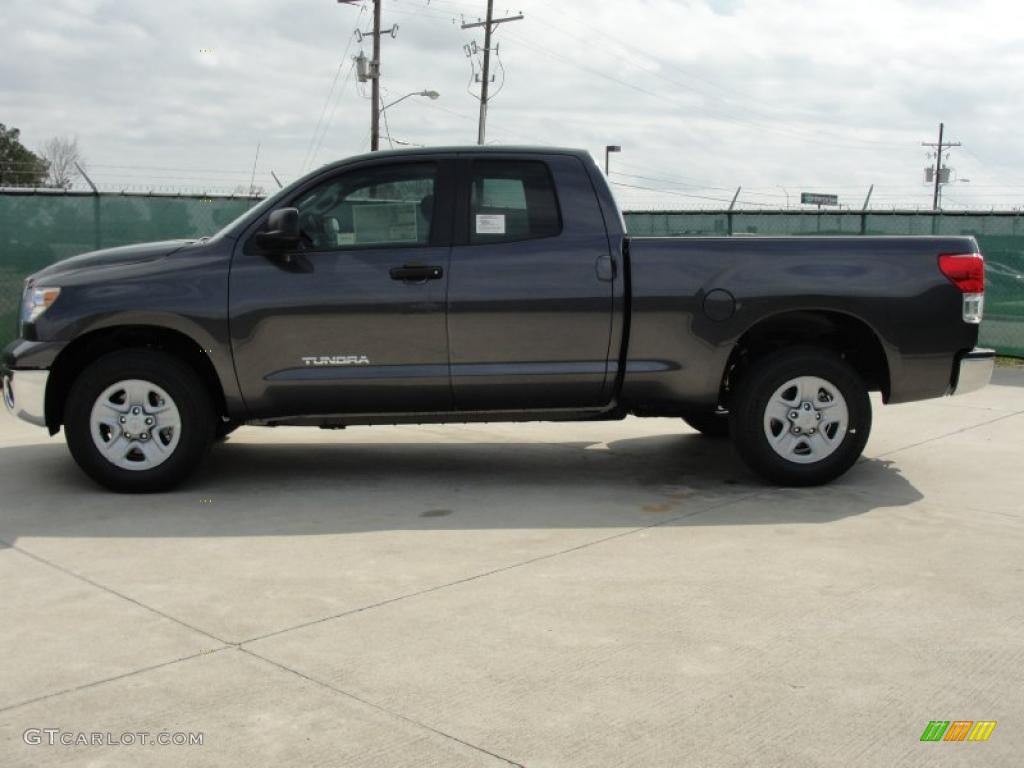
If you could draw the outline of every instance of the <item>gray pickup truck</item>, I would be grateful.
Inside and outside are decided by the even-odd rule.
[[[971,237],[630,238],[605,179],[588,152],[562,149],[455,147],[367,154],[325,166],[286,187],[210,237],[113,248],[69,258],[34,274],[25,283],[19,338],[3,352],[3,399],[14,414],[55,434],[63,425],[71,455],[89,476],[115,491],[146,492],[171,488],[199,466],[210,443],[239,425],[341,427],[358,424],[552,420],[615,420],[626,416],[679,417],[708,437],[730,435],[742,459],[770,482],[795,485],[823,484],[847,470],[861,454],[871,430],[870,390],[889,404],[966,392],[987,384],[995,361],[992,350],[975,349],[983,307],[984,261]]]

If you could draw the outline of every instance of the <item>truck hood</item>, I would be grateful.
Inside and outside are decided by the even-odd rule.
[[[47,279],[101,267],[108,267],[157,260],[165,257],[197,241],[182,239],[130,245],[93,251],[59,261],[32,275],[29,279],[34,285]]]

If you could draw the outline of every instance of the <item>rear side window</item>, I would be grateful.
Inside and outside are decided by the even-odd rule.
[[[470,244],[476,244],[518,241],[555,236],[561,232],[562,224],[554,184],[546,164],[538,161],[478,160],[472,164],[470,207]]]

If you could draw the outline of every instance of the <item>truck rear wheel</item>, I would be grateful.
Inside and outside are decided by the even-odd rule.
[[[114,352],[103,356],[85,368],[72,385],[64,409],[64,423],[68,447],[76,462],[93,480],[115,491],[141,493],[167,490],[180,482],[198,466],[213,438],[216,421],[209,394],[198,375],[178,359],[158,350],[142,348]]]
[[[826,349],[803,347],[765,357],[752,363],[739,383],[730,404],[730,425],[733,441],[742,458],[756,472],[773,483],[791,486],[809,486],[825,483],[843,474],[857,461],[866,444],[871,429],[871,407],[866,386],[855,370],[839,356]]]
[[[683,421],[688,425],[706,437],[715,438],[724,438],[730,435],[729,416],[725,411],[709,410],[707,411],[695,411],[682,416]]]

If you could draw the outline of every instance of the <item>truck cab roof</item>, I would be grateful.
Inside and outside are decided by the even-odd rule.
[[[436,157],[456,155],[489,155],[506,156],[512,154],[535,155],[567,155],[579,157],[589,161],[594,160],[588,150],[576,148],[567,148],[544,146],[518,145],[453,145],[437,147],[422,147],[382,150],[351,156],[324,164],[318,170],[342,166],[364,161],[404,157]]]

